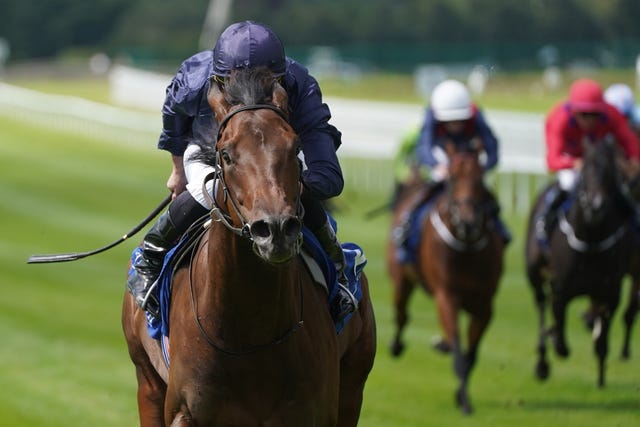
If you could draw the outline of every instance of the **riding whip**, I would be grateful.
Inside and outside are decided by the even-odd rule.
[[[50,263],[74,261],[80,259],[103,252],[116,246],[134,235],[138,232],[152,220],[169,204],[172,199],[172,195],[170,193],[144,220],[116,241],[98,249],[86,252],[81,252],[61,254],[43,255],[31,255],[26,263],[32,264],[37,263]]]
[[[390,211],[392,207],[392,202],[387,202],[382,205],[365,212],[364,217],[367,220],[373,219],[383,213]]]

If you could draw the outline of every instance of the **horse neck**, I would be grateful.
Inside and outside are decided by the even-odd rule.
[[[597,240],[605,238],[610,234],[616,232],[619,227],[627,220],[620,208],[613,202],[608,210],[598,221],[592,222],[587,221],[581,206],[579,200],[575,199],[567,214],[567,220],[573,227],[577,237],[587,240]]]
[[[299,320],[301,299],[300,279],[300,266],[298,260],[293,260],[286,265],[280,266],[269,265],[258,257],[251,248],[251,242],[228,231],[221,224],[217,224],[209,232],[207,264],[208,273],[206,283],[198,292],[200,312],[206,312],[216,325],[224,325],[220,331],[221,338],[228,344],[247,345],[266,341],[281,333]]]

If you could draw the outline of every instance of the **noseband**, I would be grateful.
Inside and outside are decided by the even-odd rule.
[[[235,234],[253,241],[250,229],[250,225],[241,213],[226,183],[220,160],[220,155],[216,148],[215,163],[213,167],[214,170],[205,177],[203,184],[203,193],[211,207],[210,215],[214,221],[220,222],[228,229]],[[268,109],[274,111],[284,120],[289,123],[286,113],[279,107],[269,104],[254,104],[242,106],[228,113],[221,121],[219,125],[216,140],[216,144],[220,139],[223,131],[226,127],[232,117],[241,112],[264,109]],[[220,185],[223,192],[223,196],[225,204],[229,200],[233,209],[241,224],[239,227],[233,224],[233,220],[229,214],[223,211],[216,201],[215,197],[211,195],[207,189],[207,185],[209,181],[213,181],[213,194],[215,194]],[[296,211],[296,217],[301,219],[302,213],[302,208],[300,194],[297,195],[298,205]]]

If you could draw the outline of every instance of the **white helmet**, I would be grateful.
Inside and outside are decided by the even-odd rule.
[[[604,100],[609,104],[613,106],[625,116],[630,117],[632,114],[634,109],[635,103],[634,95],[632,90],[628,85],[620,83],[610,85],[604,94]]]
[[[470,94],[465,85],[456,80],[445,80],[437,85],[432,92],[431,100],[431,104],[436,120],[441,121],[449,121],[466,120],[472,117],[473,113]]]

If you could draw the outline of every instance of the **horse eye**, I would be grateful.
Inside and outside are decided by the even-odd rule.
[[[224,162],[228,164],[231,162],[231,158],[227,151],[226,150],[222,150],[221,153],[221,157]]]

